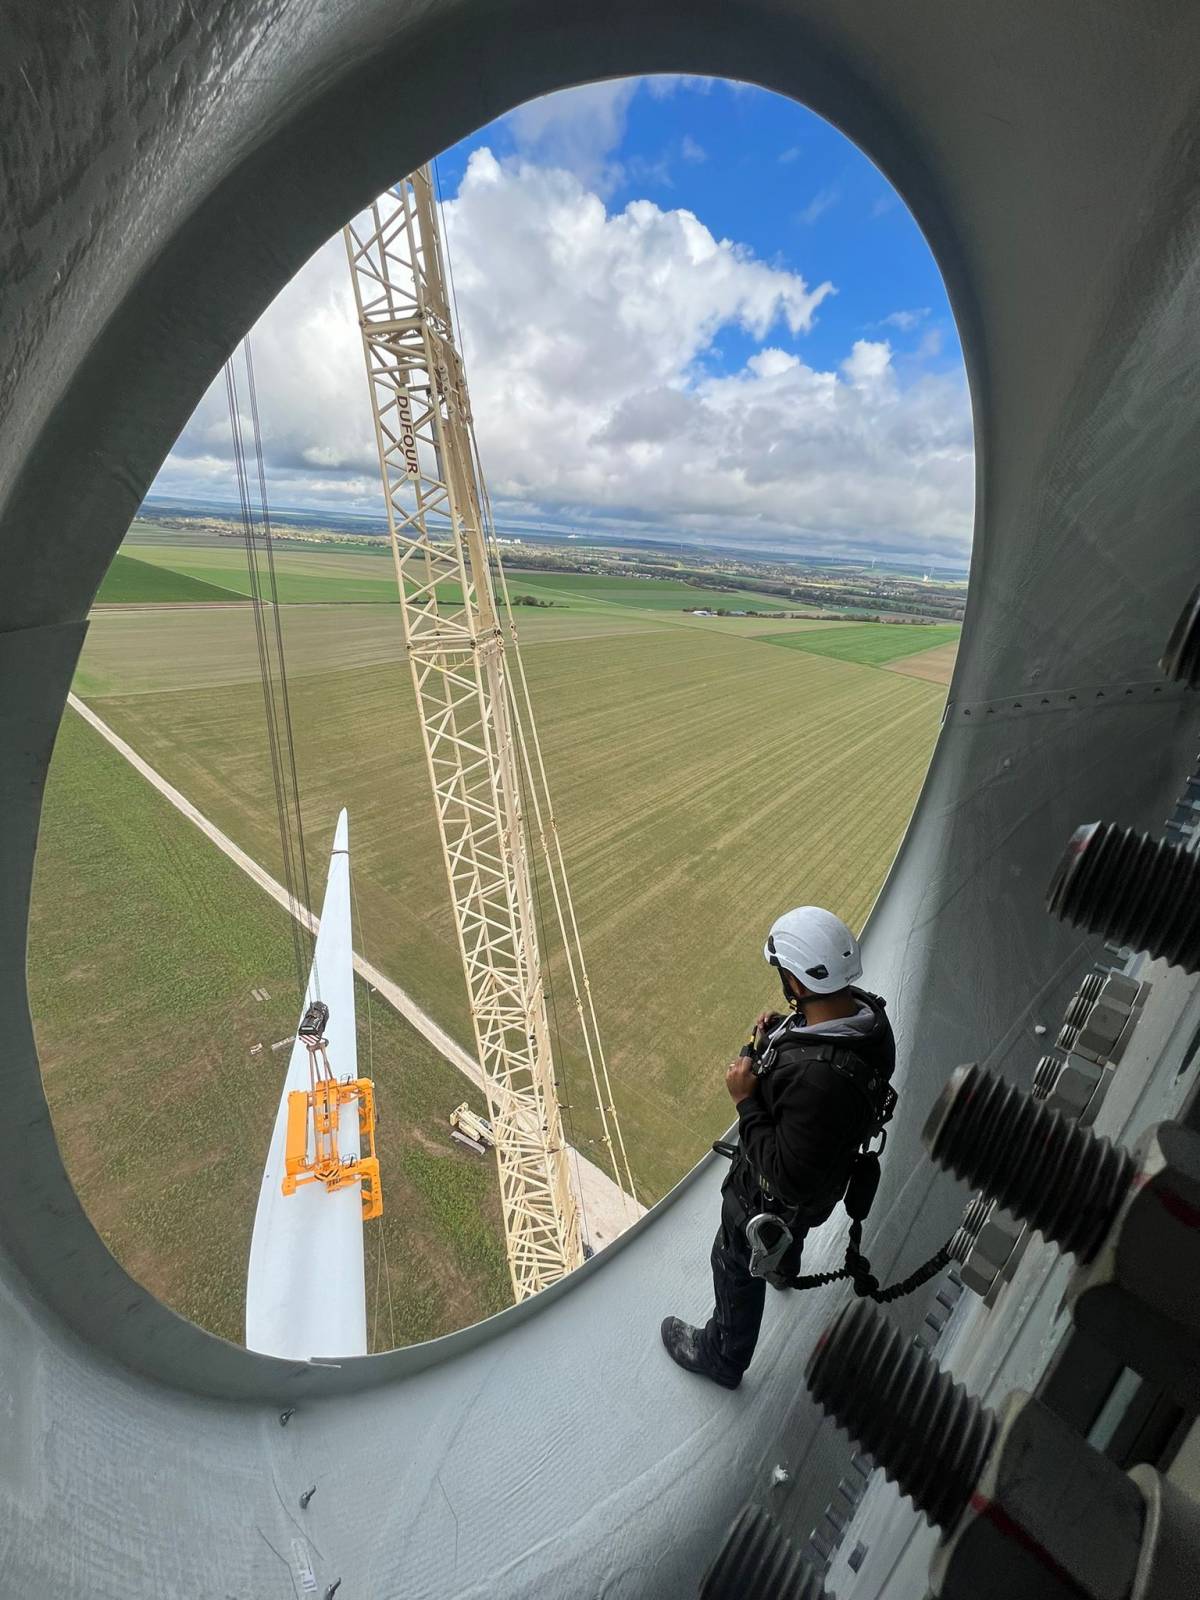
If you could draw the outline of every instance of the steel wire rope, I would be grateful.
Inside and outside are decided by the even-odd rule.
[[[580,936],[551,798],[507,581],[495,529],[490,500],[472,417],[466,423],[474,462],[485,541],[496,566],[520,680],[525,716],[510,684],[509,699],[524,768],[528,775],[540,842],[546,866],[596,1098],[615,1178],[627,1215],[630,1202],[636,1202],[636,1192],[614,1100]],[[465,368],[466,350],[457,298],[452,253],[444,219],[444,204],[437,160],[433,164],[456,335]],[[568,934],[536,784],[527,748],[526,720],[535,753],[571,928]],[[575,969],[577,957],[590,1020],[590,1036]],[[610,1112],[616,1132],[615,1146],[607,1123]],[[618,1165],[618,1147],[624,1180]],[[547,989],[553,997],[553,987],[548,981]]]
[[[567,1099],[559,1099],[560,1110],[564,1113],[568,1143],[578,1159],[579,1151],[570,1096],[570,1088],[555,989],[548,976],[543,988],[549,999],[552,1025],[556,1047],[554,1060],[561,1075]],[[535,861],[531,877],[543,956],[549,949],[545,917],[544,898]],[[583,1241],[590,1250],[590,1235],[581,1172],[576,1186]],[[526,762],[518,766],[518,781],[524,806],[527,800]],[[509,696],[510,708],[515,712],[510,689]]]
[[[299,858],[299,877],[304,893],[304,906],[311,914],[314,910],[309,880],[295,751],[294,737],[274,552],[250,335],[242,340],[251,412],[252,434],[256,458],[261,510],[278,660],[279,692],[283,710],[284,744],[291,784],[296,846]],[[314,967],[314,988],[319,996],[318,976]]]
[[[231,430],[233,454],[247,562],[251,604],[264,705],[267,739],[280,839],[284,884],[289,900],[289,924],[299,993],[302,1000],[306,992],[304,949],[297,914],[298,906],[280,758],[279,741],[260,579],[256,555],[252,513],[241,426],[240,407],[233,357],[226,362],[224,371]]]
[[[493,540],[504,605],[509,620],[526,714],[523,718],[513,690],[509,691],[523,767],[529,774],[534,813],[554,903],[584,1045],[616,1185],[622,1193],[625,1210],[636,1195],[604,1055],[572,897],[539,740],[504,569]],[[529,743],[533,744],[550,823],[547,829],[529,755]],[[559,873],[555,875],[549,840],[553,838]],[[590,1017],[590,1031],[580,990],[581,981]],[[616,1133],[616,1142],[609,1126],[609,1115]]]

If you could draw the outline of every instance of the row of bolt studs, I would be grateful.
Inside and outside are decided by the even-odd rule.
[[[1048,908],[1067,921],[1107,936],[1107,948],[1116,958],[1127,948],[1141,948],[1193,973],[1200,961],[1200,860],[1187,859],[1200,815],[1200,770],[1199,766],[1166,828],[1167,838],[1161,841],[1097,822],[1078,829],[1070,842],[1048,891]],[[1080,1044],[1098,1003],[1115,984],[1124,986],[1114,998],[1135,1013],[1146,992],[1129,994],[1124,987],[1131,982],[1101,965],[1086,976],[1067,1008],[1053,1048],[1039,1059],[1033,1075],[1032,1093],[1039,1100],[1053,1100],[1071,1055]],[[984,1229],[998,1216],[995,1200],[978,1194],[969,1201],[950,1253],[966,1269],[966,1284],[992,1299],[1019,1260],[1021,1239],[1012,1229],[1007,1261],[970,1261]],[[1160,663],[1165,675],[1194,689],[1200,685],[1200,589],[1198,585],[1181,613]],[[1073,1109],[1085,1126],[1094,1120],[1111,1074],[1104,1069],[1119,1058],[1118,1045],[1125,1043],[1119,1031],[1087,1052],[1097,1064],[1095,1092],[1077,1107],[1069,1108],[1060,1095],[1056,1103],[1059,1110]],[[1163,907],[1172,912],[1163,924],[1157,920]]]
[[[952,1247],[952,1259],[963,1261],[999,1204],[1051,1241],[1087,1262],[1104,1241],[1137,1173],[1133,1158],[1045,1103],[1104,989],[1106,972],[1090,973],[1069,1005],[1053,1053],[1041,1058],[1031,1096],[975,1065],[958,1069],[931,1116],[924,1135],[934,1160],[981,1190],[969,1203]],[[998,1417],[966,1393],[915,1340],[912,1345],[870,1304],[858,1299],[847,1306],[821,1339],[805,1373],[813,1398],[945,1534],[963,1516],[995,1446]],[[1193,974],[1200,969],[1200,862],[1190,856],[1190,830],[1161,841],[1096,822],[1077,829],[1051,882],[1047,908],[1064,921],[1107,937],[1109,950],[1139,949]],[[740,1516],[699,1592],[702,1600],[825,1600],[821,1581],[764,1511],[749,1506]],[[1168,678],[1200,688],[1200,590],[1198,585],[1179,619],[1160,663]]]
[[[1134,1156],[1092,1133],[1046,1101],[1109,981],[1103,972],[1091,973],[1068,1008],[1053,1056],[1042,1057],[1031,1096],[975,1065],[957,1070],[929,1120],[924,1137],[933,1160],[983,1191],[968,1204],[954,1254],[961,1260],[998,1204],[1085,1264],[1096,1256],[1140,1177]],[[926,1354],[912,1350],[872,1305],[857,1300],[848,1306],[818,1344],[805,1375],[815,1400],[944,1533],[958,1522],[974,1495],[996,1439],[997,1416],[971,1397]],[[1076,830],[1050,885],[1047,908],[1070,924],[1107,936],[1110,948],[1142,950],[1191,974],[1200,969],[1200,863],[1190,851],[1190,829],[1164,841],[1096,822]],[[1200,586],[1182,613],[1161,664],[1169,677],[1200,688]]]

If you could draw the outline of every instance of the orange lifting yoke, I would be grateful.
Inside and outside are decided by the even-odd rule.
[[[335,1080],[327,1057],[324,1027],[328,1019],[328,1007],[317,1001],[307,1009],[298,1031],[309,1052],[310,1090],[296,1090],[289,1093],[283,1193],[290,1196],[301,1184],[321,1181],[329,1193],[360,1182],[363,1220],[370,1220],[383,1214],[379,1164],[375,1151],[375,1092],[373,1080],[364,1078]],[[342,1158],[338,1142],[341,1107],[357,1100],[361,1155]]]

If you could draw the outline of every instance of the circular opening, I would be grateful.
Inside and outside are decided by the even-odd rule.
[[[714,80],[647,79],[594,85],[526,105],[447,152],[437,165],[456,325],[621,1126],[641,1204],[665,1194],[732,1120],[723,1075],[750,1018],[775,998],[760,952],[765,928],[788,904],[815,900],[861,926],[911,815],[942,712],[963,605],[973,479],[968,401],[954,330],[936,268],[907,211],[873,166],[824,121],[776,95]],[[223,380],[199,404],[102,586],[48,788],[31,934],[30,985],[49,1102],[72,1179],[103,1237],[130,1272],[181,1313],[237,1342],[243,1337],[246,1264],[263,1169],[311,950],[261,876],[288,887]],[[344,246],[338,236],[316,254],[252,331],[254,378],[279,608],[263,607],[268,647],[278,618],[304,840],[290,886],[318,907],[339,808],[350,810],[354,947],[384,980],[357,981],[357,1065],[378,1087],[384,1218],[365,1224],[369,1348],[425,1339],[498,1310],[511,1298],[493,1158],[452,1140],[451,1113],[488,1110],[478,1089],[398,1007],[405,995],[468,1051],[470,1022],[385,530],[371,412]],[[534,862],[535,921],[550,976],[549,1022],[567,1142],[604,1168],[604,1119],[579,1042],[549,882]],[[258,480],[245,356],[234,361],[252,500]],[[279,775],[290,849],[299,849],[286,762]],[[613,1229],[584,1210],[584,1238],[599,1247]],[[278,724],[281,678],[267,675]]]

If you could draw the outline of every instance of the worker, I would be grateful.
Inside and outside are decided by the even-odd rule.
[[[798,1273],[805,1232],[825,1221],[845,1194],[855,1156],[879,1123],[895,1060],[894,1037],[881,999],[853,985],[862,972],[859,943],[844,922],[826,909],[806,905],[787,912],[772,925],[763,954],[779,974],[788,1006],[787,1014],[765,1013],[757,1019],[752,1041],[726,1071],[725,1083],[737,1109],[739,1144],[723,1186],[721,1221],[711,1253],[715,1300],[714,1312],[702,1329],[671,1316],[661,1324],[662,1341],[674,1362],[727,1388],[737,1388],[755,1350],[765,1301],[765,1278],[753,1275],[746,1223],[763,1212],[782,1219],[794,1239],[772,1279],[779,1282]]]

